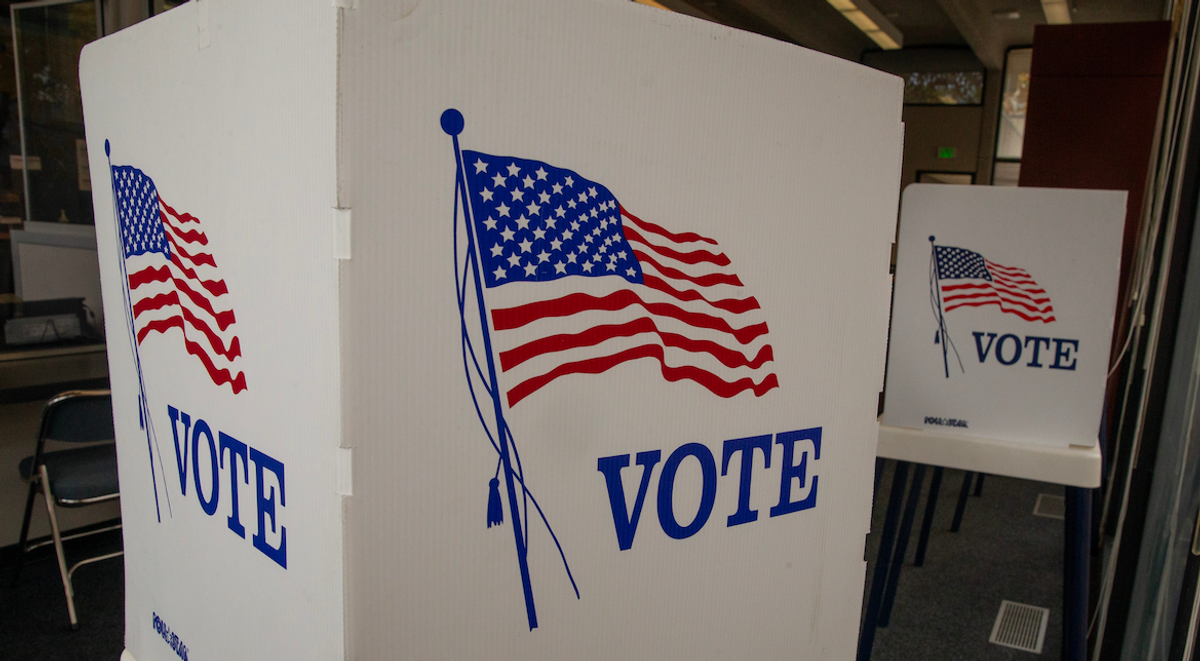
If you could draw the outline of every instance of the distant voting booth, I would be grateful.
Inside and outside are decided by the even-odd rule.
[[[1087,487],[1099,486],[1100,457],[1096,442],[1102,415],[1116,302],[1126,191],[1113,191],[932,185],[906,187],[902,201],[881,449],[881,456]]]
[[[1101,484],[1100,435],[1115,310],[1127,192],[1117,191],[914,184],[902,195],[884,406],[878,440],[878,457],[897,460],[861,635],[859,656],[869,658],[878,624],[887,622],[927,464],[935,467],[918,548],[924,548],[942,471],[946,467],[965,470],[954,526],[958,525],[975,472],[1065,485],[1062,625],[1064,658],[1084,658],[1087,650],[1091,490]],[[903,521],[897,528],[910,462],[916,463]]]
[[[858,630],[889,303],[888,255],[894,231],[902,136],[901,80],[833,57],[634,3],[196,0],[87,46],[81,64],[120,464],[126,557],[126,656],[135,659],[570,658],[850,658]]]

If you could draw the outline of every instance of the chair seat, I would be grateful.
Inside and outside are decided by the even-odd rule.
[[[43,458],[49,477],[51,493],[59,500],[81,500],[119,493],[115,442],[81,448],[44,453]],[[34,457],[28,456],[19,463],[19,470],[22,477],[29,480]]]

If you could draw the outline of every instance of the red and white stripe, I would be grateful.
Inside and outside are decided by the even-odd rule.
[[[981,280],[961,281],[956,279],[955,284],[943,284],[943,311],[948,312],[960,307],[975,307],[987,305],[996,305],[1004,312],[1016,315],[1027,321],[1040,321],[1047,323],[1055,321],[1054,311],[1047,293],[1025,269],[1000,265],[985,259],[985,263],[992,276],[992,281]]]
[[[676,234],[637,218],[622,208],[624,234],[643,270],[644,285],[633,284],[619,277],[569,277],[547,282],[515,282],[488,291],[494,342],[503,376],[503,387],[509,407],[559,378],[577,374],[599,374],[631,360],[657,360],[662,376],[669,381],[691,380],[725,399],[749,390],[759,397],[779,384],[769,365],[774,359],[767,329],[758,301],[748,293],[714,240],[692,233]]]
[[[192,215],[178,212],[165,203],[159,196],[160,216],[171,251],[169,263],[161,253],[153,252],[129,257],[126,262],[134,321],[139,345],[152,333],[166,333],[172,329],[179,329],[188,353],[199,359],[216,385],[229,384],[235,394],[246,389],[246,380],[237,360],[241,354],[239,338],[236,333],[234,313],[229,303],[227,286],[218,274],[215,259],[208,249],[208,238],[200,227],[200,221]]]

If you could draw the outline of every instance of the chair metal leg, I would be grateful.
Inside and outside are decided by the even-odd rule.
[[[33,476],[30,480],[29,488],[18,545],[16,551],[16,558],[11,578],[10,587],[16,586],[25,556],[32,511],[38,488],[39,476]]]
[[[984,483],[985,473],[979,472],[975,483],[974,494],[972,494],[976,497],[981,497]]]
[[[917,567],[923,566],[932,524],[941,484],[944,468],[938,465],[934,469],[931,480],[930,489],[927,499],[916,553],[913,565]]]
[[[900,575],[902,570],[916,510],[921,494],[926,466],[922,464],[915,464],[911,485],[895,547],[894,555],[886,585],[879,618],[879,627],[884,628],[888,626]]]
[[[951,532],[957,533],[960,528],[972,482],[975,473],[969,471],[964,474],[963,481],[951,527]]]
[[[68,578],[73,577],[73,573],[82,566],[89,564],[94,563],[113,558],[124,556],[124,550],[115,552],[82,560],[71,566],[68,572]]]
[[[67,603],[69,617],[72,630],[78,630],[78,623],[73,598],[73,589],[68,571],[55,511],[53,497],[50,491],[48,474],[44,463],[40,468],[42,489],[50,522],[51,530]]]

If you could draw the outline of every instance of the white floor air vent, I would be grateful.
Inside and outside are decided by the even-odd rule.
[[[1033,514],[1037,516],[1062,520],[1065,518],[1065,498],[1061,496],[1057,496],[1043,493],[1038,495]]]
[[[989,642],[1003,646],[1040,654],[1043,646],[1049,614],[1049,609],[1003,600],[990,637]]]

